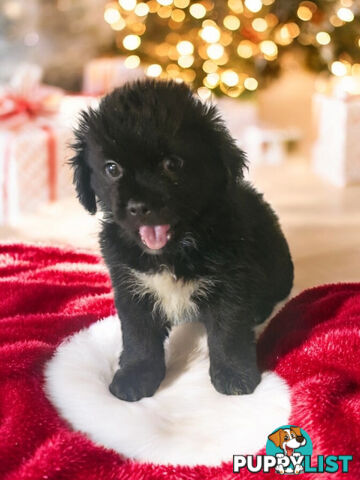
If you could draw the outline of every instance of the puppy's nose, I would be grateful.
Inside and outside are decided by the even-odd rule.
[[[150,214],[151,212],[150,210],[144,202],[134,201],[135,200],[131,200],[128,202],[127,209],[131,216],[145,216]]]
[[[299,443],[302,443],[304,441],[304,437],[301,435],[299,436],[297,436],[296,439]]]

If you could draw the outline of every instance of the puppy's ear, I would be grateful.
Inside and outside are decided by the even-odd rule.
[[[226,134],[226,138],[220,150],[223,162],[227,171],[230,180],[235,181],[240,178],[243,178],[243,172],[246,167],[247,169],[247,161],[245,153],[237,146],[235,141],[227,131]]]
[[[291,429],[295,434],[297,436],[302,436],[301,432],[300,427],[293,427],[295,426],[291,427]]]
[[[276,447],[279,447],[281,443],[281,436],[280,434],[281,430],[278,430],[272,434],[268,436],[268,439],[274,443]]]
[[[209,107],[203,107],[207,108],[206,113],[206,117],[215,133],[215,143],[214,147],[218,149],[222,162],[225,167],[230,181],[236,182],[238,178],[243,178],[243,171],[247,166],[247,161],[245,153],[236,145],[236,141],[232,137],[222,117],[217,108],[213,104]]]
[[[83,112],[79,127],[75,132],[75,136],[76,140],[72,146],[75,152],[74,157],[69,161],[73,169],[73,182],[75,186],[78,198],[80,202],[91,214],[95,214],[97,209],[95,193],[91,185],[91,170],[86,159],[87,151],[86,137],[88,130],[87,121],[89,117],[87,113]]]

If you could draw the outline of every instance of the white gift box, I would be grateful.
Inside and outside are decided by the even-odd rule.
[[[313,167],[316,173],[334,185],[341,187],[353,183],[360,182],[360,144],[359,140],[360,124],[360,96],[349,96],[345,98],[339,98],[322,94],[315,94],[313,100],[315,124],[317,129],[317,137],[313,149]]]
[[[53,121],[50,124],[48,119],[43,123],[39,120],[29,122],[16,130],[0,128],[0,225],[16,225],[23,214],[36,211],[39,206],[45,203],[54,201],[73,194],[72,178],[69,166],[66,161],[69,157],[69,150],[68,145],[71,141],[71,130]]]

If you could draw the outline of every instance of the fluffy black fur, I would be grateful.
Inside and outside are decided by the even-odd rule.
[[[153,295],[136,296],[131,288],[133,271],[151,274],[168,269],[176,279],[184,281],[207,279],[211,287],[206,297],[193,295],[199,312],[197,317],[207,328],[210,362],[210,376],[215,389],[226,394],[252,393],[261,378],[257,367],[253,328],[270,314],[275,304],[289,294],[293,280],[293,267],[288,247],[274,212],[250,184],[243,180],[243,170],[246,166],[245,154],[236,146],[215,107],[202,104],[185,85],[171,82],[156,82],[148,80],[126,85],[102,99],[98,109],[85,112],[76,134],[75,155],[72,160],[74,180],[80,201],[90,213],[95,213],[98,205],[105,213],[100,237],[102,253],[109,269],[115,294],[115,301],[122,327],[123,345],[119,368],[110,386],[111,393],[122,399],[132,401],[154,394],[165,375],[164,351],[163,344],[172,324],[154,305]],[[143,244],[139,235],[139,228],[141,224],[152,225],[170,224],[171,238],[163,248],[153,252]],[[119,178],[113,178],[104,169],[108,159],[121,166],[115,170]],[[140,211],[129,213],[129,203],[142,202]],[[168,159],[175,163],[175,169],[166,169]]]

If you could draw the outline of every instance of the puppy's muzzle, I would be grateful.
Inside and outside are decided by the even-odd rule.
[[[132,217],[141,218],[148,216],[152,213],[150,209],[144,202],[132,200],[129,200],[127,207],[127,210],[128,214],[132,216]]]

